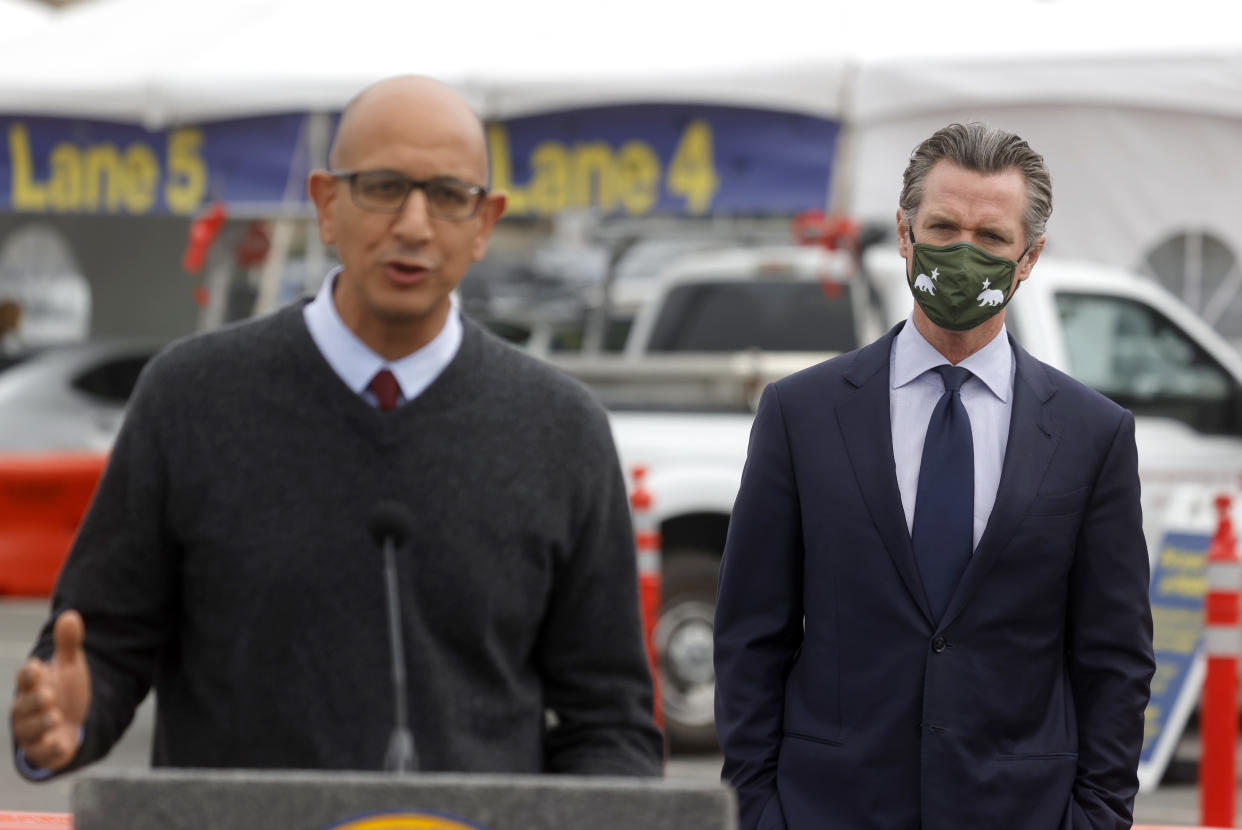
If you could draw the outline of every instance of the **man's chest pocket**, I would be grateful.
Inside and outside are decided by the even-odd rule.
[[[1036,496],[1026,511],[1027,517],[1038,516],[1047,517],[1076,515],[1083,511],[1090,487],[1083,486],[1072,490],[1059,492],[1041,493]]]

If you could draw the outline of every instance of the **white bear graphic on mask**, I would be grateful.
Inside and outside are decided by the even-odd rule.
[[[935,282],[938,278],[938,269],[934,268],[930,276],[923,274],[919,274],[916,278],[914,288],[920,290],[935,296]]]
[[[1004,303],[1004,295],[999,289],[989,289],[990,281],[985,279],[983,283],[983,289],[977,297],[980,307],[987,306],[996,306]]]

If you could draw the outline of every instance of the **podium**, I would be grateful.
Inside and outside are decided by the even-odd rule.
[[[712,782],[558,776],[344,773],[230,770],[115,770],[82,772],[71,793],[74,830],[399,830],[737,830],[736,797],[724,784]]]

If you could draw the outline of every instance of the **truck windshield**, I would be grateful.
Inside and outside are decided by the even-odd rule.
[[[684,352],[726,352],[750,349],[809,352],[828,351],[847,351],[857,346],[855,320],[849,285],[811,281],[765,281],[743,281],[699,282],[675,287],[667,296],[652,331],[647,350],[653,353]]]
[[[1177,419],[1202,432],[1213,434],[1242,434],[1242,390],[1227,371],[1176,324],[1155,309],[1130,299],[1073,292],[1060,292],[1055,296],[1073,376],[1140,416],[1155,416]]]

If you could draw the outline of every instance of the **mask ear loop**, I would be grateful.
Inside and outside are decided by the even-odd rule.
[[[1015,265],[1018,266],[1023,258],[1024,258],[1033,246],[1033,243],[1028,243],[1022,254],[1015,260]],[[1006,301],[1006,306],[1009,300],[1015,295],[1022,281],[1023,280],[1017,280],[1014,285],[1014,288],[1010,296]]]
[[[908,272],[907,273],[907,283],[913,286],[914,278],[912,266],[913,262],[913,257],[907,265]],[[911,244],[912,254],[913,256],[913,246],[916,244],[913,236],[911,224],[907,224],[907,229]]]
[[[1008,298],[1006,298],[1003,307],[1008,305],[1009,301],[1015,296],[1021,284],[1022,280],[1016,280],[1013,285],[1013,289]],[[1015,261],[1015,279],[1016,277],[1016,268],[1029,251],[1033,245],[1033,243],[1029,243],[1026,247],[1023,252]]]

